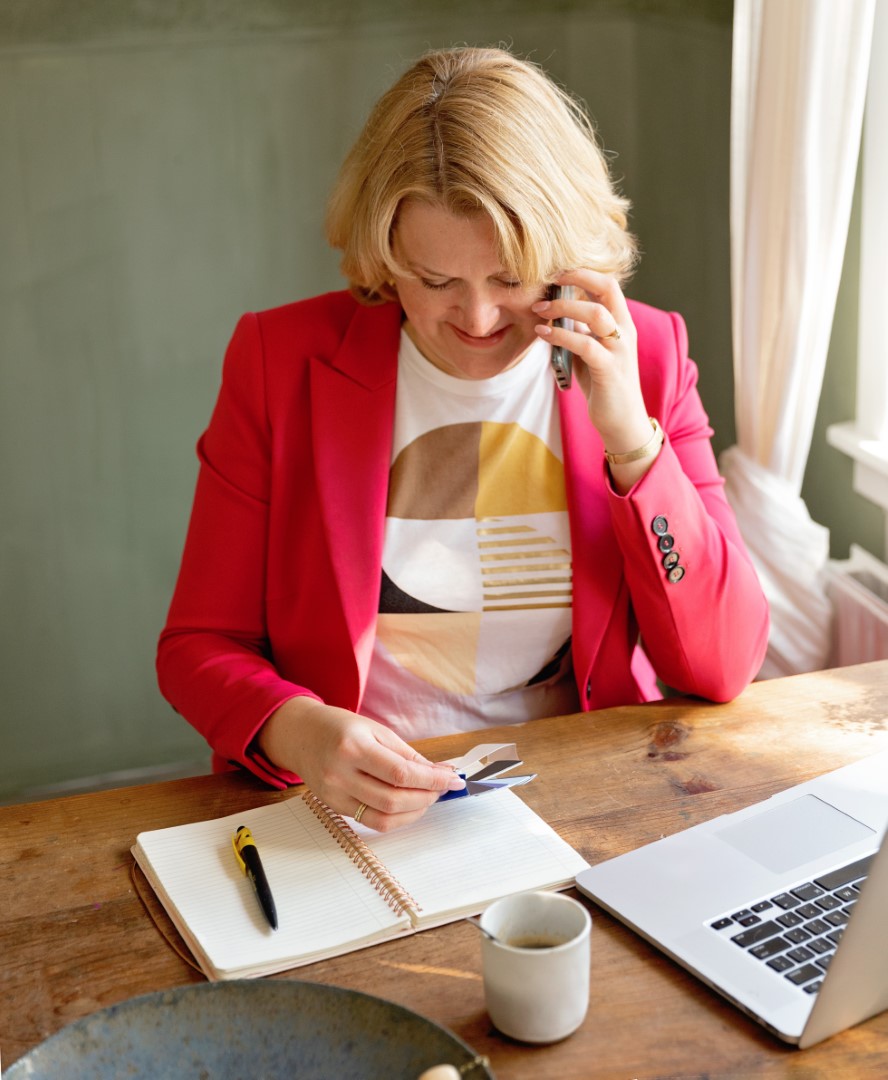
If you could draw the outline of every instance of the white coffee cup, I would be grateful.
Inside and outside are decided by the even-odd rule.
[[[588,1009],[589,990],[591,918],[583,905],[569,897],[553,892],[528,892],[505,897],[488,907],[481,917],[480,924],[485,933],[481,940],[483,976],[487,1009],[493,1023],[503,1034],[529,1043],[547,1043],[566,1038],[581,1025]]]

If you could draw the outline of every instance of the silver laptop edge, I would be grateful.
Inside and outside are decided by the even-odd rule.
[[[804,1047],[888,1008],[888,932],[883,914],[888,908],[888,843],[878,844],[888,825],[888,753],[880,754],[785,790],[764,801],[695,826],[589,868],[577,876],[578,889],[784,1041]],[[765,898],[879,851],[817,995],[806,994],[711,928],[712,920],[759,898]],[[789,856],[776,840],[778,830],[769,826],[800,815],[815,810],[814,818],[825,825],[827,852],[806,851],[806,831],[802,829],[801,862],[784,865]],[[773,831],[776,841],[760,859],[752,845]]]

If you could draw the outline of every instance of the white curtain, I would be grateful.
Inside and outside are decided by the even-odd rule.
[[[772,630],[762,678],[823,668],[828,656],[831,608],[824,589],[822,572],[828,557],[828,531],[811,520],[800,494],[816,416],[845,245],[859,149],[875,0],[735,0],[732,81],[731,158],[731,229],[732,307],[737,443],[720,456],[727,491],[771,605]]]

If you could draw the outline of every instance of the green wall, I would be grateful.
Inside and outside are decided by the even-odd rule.
[[[415,0],[319,3],[148,3],[19,1],[0,7],[0,610],[0,655],[5,737],[0,763],[0,799],[36,795],[78,778],[206,767],[205,745],[161,699],[153,678],[154,645],[174,583],[196,472],[194,446],[213,405],[224,347],[239,314],[338,286],[337,259],[324,245],[321,226],[325,193],[371,102],[409,61],[430,46],[505,42],[537,60],[587,101],[637,211],[633,220],[645,254],[632,293],[686,314],[703,392],[723,447],[733,441],[727,227],[731,4],[727,0],[441,3]]]

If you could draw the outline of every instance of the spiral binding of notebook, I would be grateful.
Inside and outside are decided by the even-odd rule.
[[[416,914],[422,910],[418,903],[361,839],[342,816],[332,810],[310,790],[301,795],[307,806],[390,907],[399,915],[408,915],[412,922]]]

